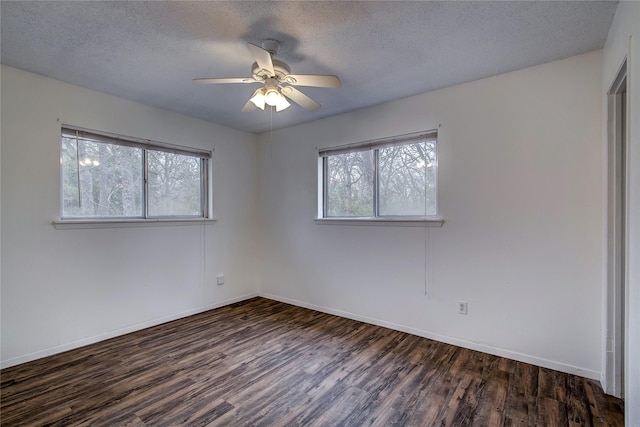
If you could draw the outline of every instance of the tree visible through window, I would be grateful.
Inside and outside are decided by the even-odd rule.
[[[206,204],[208,160],[210,153],[182,148],[176,148],[155,143],[143,142],[67,128],[63,128],[61,150],[62,218],[119,218],[174,217],[206,217],[208,213]]]
[[[437,135],[432,132],[352,145],[321,150],[323,186],[323,217],[428,217],[437,215],[437,153],[436,149]]]
[[[326,157],[327,171],[326,200],[327,216],[373,216],[373,196],[374,172],[373,151],[360,151]]]
[[[202,210],[201,201],[201,158],[157,151],[148,151],[149,179],[149,216],[195,215],[200,215]]]

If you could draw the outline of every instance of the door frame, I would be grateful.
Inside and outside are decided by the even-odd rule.
[[[627,322],[628,268],[629,259],[628,254],[629,190],[629,162],[628,158],[629,134],[629,98],[626,94],[627,84],[627,58],[625,58],[607,94],[607,183],[606,266],[605,325],[605,335],[604,384],[605,392],[624,399],[625,353],[625,337],[628,326]]]

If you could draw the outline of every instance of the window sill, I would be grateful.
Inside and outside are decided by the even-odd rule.
[[[179,226],[202,225],[212,225],[216,223],[217,218],[194,218],[158,218],[156,219],[103,219],[99,220],[91,219],[87,219],[59,220],[53,221],[53,226],[57,229],[91,229],[114,228],[146,227],[159,226]]]
[[[444,219],[435,217],[433,218],[353,218],[315,218],[315,224],[348,225],[383,226],[398,226],[421,227],[440,227],[444,224]]]

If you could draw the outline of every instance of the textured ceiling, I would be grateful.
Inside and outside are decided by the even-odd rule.
[[[618,2],[583,1],[433,2],[382,1],[378,2],[282,2],[278,1],[206,2],[163,1],[157,2],[51,2],[1,1],[1,63],[63,81],[258,134],[270,129],[270,111],[239,112],[257,85],[195,85],[191,79],[198,77],[249,77],[253,58],[245,43],[260,44],[263,39],[276,39],[282,43],[277,58],[289,63],[294,74],[337,74],[342,82],[341,89],[299,88],[322,105],[319,110],[309,112],[296,105],[272,116],[274,129],[305,122],[602,48]]]

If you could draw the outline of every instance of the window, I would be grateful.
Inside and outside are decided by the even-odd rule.
[[[321,184],[319,201],[322,205],[319,210],[323,218],[395,218],[399,219],[436,217],[437,210],[437,131],[433,131],[319,150],[319,163]]]
[[[208,166],[211,152],[100,133],[63,126],[61,142],[61,218],[66,219],[168,218],[207,218],[209,213],[207,198],[208,194]]]

